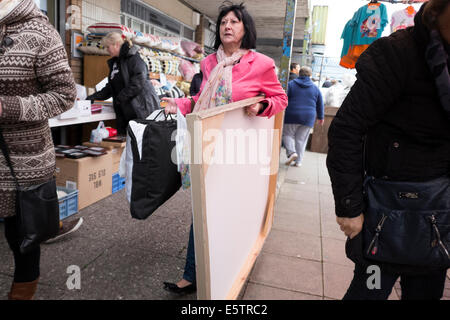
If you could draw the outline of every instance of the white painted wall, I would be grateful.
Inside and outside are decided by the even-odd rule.
[[[111,1],[109,0],[83,0],[82,5],[82,31],[87,32],[87,27],[98,22],[103,22],[120,23],[120,0],[115,0]]]

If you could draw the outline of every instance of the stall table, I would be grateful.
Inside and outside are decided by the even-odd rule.
[[[320,124],[315,123],[311,140],[311,151],[321,153],[328,153],[328,132],[330,125],[336,114],[339,109],[338,107],[329,106],[325,106],[324,115],[324,122],[323,126],[319,125]]]
[[[67,144],[67,133],[66,126],[81,124],[93,123],[101,121],[113,120],[116,119],[116,115],[114,112],[102,110],[102,112],[93,114],[89,116],[81,116],[76,118],[62,119],[58,119],[58,117],[53,118],[49,119],[49,127],[52,128],[61,127],[60,133],[60,144]]]

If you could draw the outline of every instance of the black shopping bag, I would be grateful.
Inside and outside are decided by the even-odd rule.
[[[163,204],[177,192],[181,186],[181,179],[180,174],[177,169],[177,165],[172,159],[172,151],[175,155],[175,139],[172,140],[172,135],[177,128],[177,122],[170,116],[163,121],[147,120],[132,120],[137,123],[145,125],[145,129],[142,137],[142,156],[140,156],[138,149],[137,140],[132,129],[128,126],[127,131],[130,138],[131,147],[133,154],[132,184],[131,188],[130,209],[132,217],[138,219],[147,219],[157,208]]]

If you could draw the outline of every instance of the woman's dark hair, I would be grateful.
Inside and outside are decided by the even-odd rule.
[[[442,14],[445,11],[446,7],[450,4],[450,0],[430,0],[429,2],[425,4],[425,6],[422,17],[423,23],[430,29],[436,29],[437,27],[437,19],[441,13]]]
[[[233,3],[229,1],[225,1],[219,9],[220,11],[216,24],[216,29],[214,49],[217,50],[221,44],[220,33],[220,25],[221,21],[229,12],[233,11],[236,16],[238,20],[243,22],[245,32],[242,41],[241,48],[246,49],[252,49],[256,48],[256,30],[255,25],[253,19],[245,8],[244,3],[238,5]]]

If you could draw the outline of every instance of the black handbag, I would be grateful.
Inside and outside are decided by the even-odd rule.
[[[369,176],[365,178],[364,191],[366,206],[363,231],[363,254],[365,258],[376,261],[402,265],[419,266],[438,268],[450,268],[450,178],[446,176],[424,182],[403,182],[378,179]]]
[[[137,119],[132,121],[146,126],[142,138],[142,155],[140,156],[136,139],[133,131],[129,125],[127,129],[129,140],[133,155],[132,184],[130,202],[130,208],[131,216],[136,219],[146,219],[159,207],[175,194],[181,188],[181,177],[177,168],[177,164],[173,162],[172,155],[175,148],[175,142],[172,137],[173,133],[177,128],[177,122],[170,116],[166,116],[165,121],[147,120],[143,120]]]
[[[16,213],[18,216],[18,224],[19,232],[22,238],[20,249],[21,253],[24,254],[34,249],[41,243],[56,236],[59,231],[59,204],[57,194],[56,181],[54,177],[51,180],[41,184],[28,187],[20,187],[9,156],[9,152],[2,133],[0,129],[0,146],[15,182],[16,188]]]

